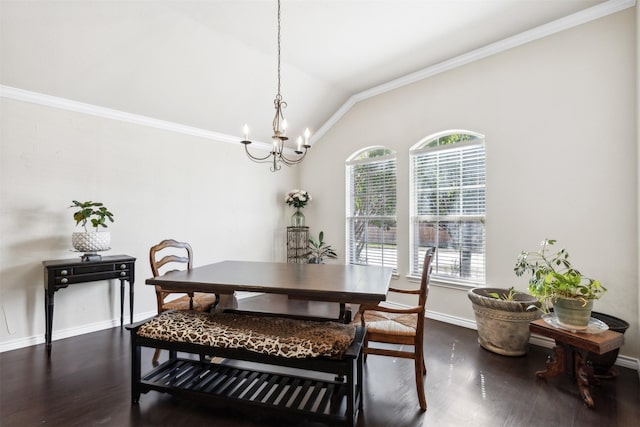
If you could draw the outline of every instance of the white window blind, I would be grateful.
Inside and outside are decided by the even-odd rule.
[[[347,208],[346,219],[347,229],[348,263],[353,264],[376,265],[397,268],[396,211],[396,162],[395,155],[390,149],[376,148],[364,152],[346,163],[347,191]]]
[[[437,247],[436,258],[432,261],[433,269],[432,275],[441,279],[468,282],[472,284],[485,284],[485,152],[484,139],[472,134],[453,134],[431,140],[411,151],[412,211],[411,231],[413,235],[411,273],[417,276],[421,274],[422,262],[426,249],[431,246]]]

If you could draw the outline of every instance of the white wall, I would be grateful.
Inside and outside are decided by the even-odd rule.
[[[268,164],[256,164],[248,160],[241,145],[225,143],[0,97],[1,114],[0,181],[0,349],[5,350],[44,341],[44,319],[43,260],[73,258],[79,254],[71,252],[70,236],[75,227],[70,206],[72,199],[102,201],[115,213],[115,223],[108,228],[112,233],[112,250],[106,254],[126,254],[137,257],[134,312],[139,319],[156,311],[154,289],[143,282],[151,275],[148,260],[148,248],[166,237],[190,242],[195,251],[195,266],[227,259],[284,261],[284,230],[292,211],[284,202],[284,195],[295,183],[295,168],[271,174]],[[111,326],[119,319],[119,297],[115,286],[102,282],[70,286],[55,293],[54,339]]]
[[[631,325],[622,354],[637,358],[640,354],[638,302],[638,206],[635,10],[630,9],[360,102],[317,143],[302,172],[301,185],[313,194],[314,202],[307,211],[311,227],[325,230],[326,240],[345,256],[345,190],[344,161],[355,151],[370,145],[384,145],[398,152],[398,286],[407,285],[409,258],[409,192],[408,188],[409,148],[428,134],[450,129],[465,129],[486,135],[487,159],[487,286],[526,288],[526,278],[517,278],[512,271],[519,250],[536,248],[545,237],[556,238],[570,253],[575,266],[585,274],[600,279],[610,291],[596,303],[595,309],[627,320]],[[432,286],[428,306],[431,316],[462,324],[471,324],[473,313],[465,291]]]
[[[640,8],[636,5],[635,9],[636,13],[636,91],[636,117],[640,112],[640,32],[638,29],[640,26]],[[636,165],[637,179],[637,209],[638,214],[637,218],[638,224],[637,234],[638,252],[640,255],[640,131],[637,119],[636,121],[636,137],[637,143],[636,147],[637,161]],[[640,341],[640,327],[636,331],[636,336],[639,343]],[[640,308],[640,285],[638,286],[638,304]],[[638,276],[640,279],[640,261],[638,264]],[[638,322],[640,325],[640,309],[638,311]]]

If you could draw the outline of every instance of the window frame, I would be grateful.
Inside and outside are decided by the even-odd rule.
[[[486,285],[486,143],[484,135],[473,131],[455,129],[441,132],[427,136],[410,148],[409,161],[409,184],[410,188],[409,213],[409,279],[418,279],[421,275],[420,248],[419,222],[431,219],[436,222],[451,222],[455,224],[478,223],[482,224],[481,240],[482,244],[481,258],[482,262],[477,274],[469,278],[462,277],[460,270],[457,275],[444,274],[438,270],[438,255],[443,256],[442,251],[437,251],[432,274],[432,282],[456,288],[465,288]],[[478,147],[482,147],[482,156],[483,162],[480,168],[483,172],[481,180],[483,212],[472,215],[465,215],[462,211],[463,201],[458,200],[459,212],[453,215],[418,215],[419,204],[418,200],[416,176],[416,158],[426,153],[447,152],[461,153],[465,150],[471,150]],[[474,139],[443,145],[427,146],[433,142],[447,136],[458,134],[469,135]],[[462,182],[463,173],[461,175],[459,189],[461,194],[465,186]],[[437,193],[439,187],[437,183],[433,190]],[[460,231],[460,236],[468,236],[464,232]],[[463,165],[463,159],[458,164]],[[460,243],[465,240],[461,237]],[[441,161],[436,157],[436,162]],[[458,254],[460,260],[462,255]],[[439,237],[435,237],[437,242]]]
[[[348,158],[345,162],[345,235],[346,261],[348,264],[361,265],[373,265],[391,267],[393,270],[393,274],[397,274],[398,257],[397,240],[397,157],[396,151],[384,146],[370,146],[357,151]],[[393,197],[395,201],[394,213],[385,215],[365,215],[359,216],[353,215],[354,203],[355,196],[352,194],[353,176],[353,168],[355,165],[379,163],[393,161],[393,168],[395,183],[393,190]],[[393,239],[395,247],[392,251],[391,256],[385,255],[384,248],[387,243],[385,241],[385,232],[382,233],[382,248],[380,262],[354,262],[354,252],[355,241],[352,237],[352,230],[354,222],[359,218],[368,221],[383,221],[395,223],[395,238]],[[377,150],[384,150],[389,151],[385,155],[367,158],[361,158],[364,154]],[[372,242],[365,242],[367,249]]]

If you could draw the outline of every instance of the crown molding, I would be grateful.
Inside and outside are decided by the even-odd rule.
[[[234,136],[190,126],[126,112],[67,99],[8,86],[0,85],[0,97],[12,99],[80,113],[123,122],[159,129],[221,142],[239,144],[242,138]],[[261,149],[270,150],[273,145],[253,140],[254,147]]]
[[[425,79],[456,68],[491,56],[525,44],[621,11],[636,6],[636,0],[610,0],[608,1],[518,34],[439,63],[371,88],[353,95],[315,132],[311,139],[312,144],[323,137],[353,106],[359,102]]]

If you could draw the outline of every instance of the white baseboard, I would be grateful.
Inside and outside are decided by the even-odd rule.
[[[52,342],[57,340],[76,336],[94,332],[119,326],[120,323],[119,318],[100,322],[93,323],[61,330],[53,331],[52,338]],[[40,344],[45,343],[44,332],[43,334],[11,340],[0,343],[0,353]],[[138,322],[155,316],[158,313],[154,310],[149,312],[139,313],[134,313],[134,322]],[[256,295],[255,293],[245,292],[236,292],[237,299],[242,299]]]
[[[52,342],[57,340],[81,335],[115,327],[120,325],[120,318],[99,322],[93,323],[61,330],[53,331],[52,338]],[[41,344],[45,342],[44,334],[40,335],[6,341],[0,344],[0,353],[7,351],[14,350],[30,346]],[[151,317],[156,316],[156,310],[150,312],[134,314],[134,323]]]

